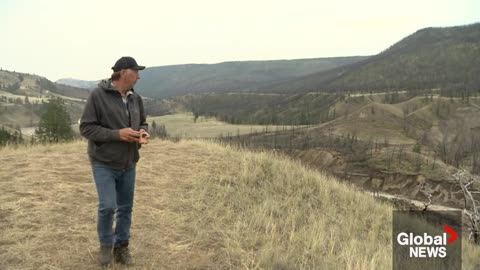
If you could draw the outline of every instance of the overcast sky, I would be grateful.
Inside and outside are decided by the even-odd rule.
[[[339,0],[324,1],[318,0],[235,0],[180,0],[158,1],[84,0],[79,1],[59,0],[0,0],[0,68],[41,75],[54,81],[61,78],[73,78],[93,80],[109,77],[111,73],[110,68],[119,57],[126,55],[133,56],[139,64],[149,66],[195,63],[215,63],[229,61],[290,59],[377,54],[403,38],[422,28],[453,26],[480,22],[480,0],[404,0],[400,1],[376,0],[351,1]]]

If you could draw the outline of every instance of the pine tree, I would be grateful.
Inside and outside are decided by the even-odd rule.
[[[8,131],[7,132],[3,126],[1,127],[0,128],[0,145],[5,145],[9,140],[10,142],[11,137],[10,133]]]
[[[20,129],[13,132],[6,130],[2,125],[0,128],[0,146],[8,144],[15,144],[22,143],[23,141],[23,136]]]
[[[39,141],[44,143],[49,142],[55,142],[68,141],[73,140],[73,131],[71,127],[71,120],[69,115],[67,111],[63,99],[57,98],[49,101],[46,107],[46,111],[42,115],[39,123],[39,127],[35,131],[35,135]]]
[[[155,120],[153,120],[151,126],[151,131],[150,133],[153,138],[154,136],[155,138],[157,129],[157,125],[155,121]]]

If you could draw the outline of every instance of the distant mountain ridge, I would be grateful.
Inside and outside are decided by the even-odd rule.
[[[367,57],[358,56],[360,57],[344,57],[289,60],[259,61],[229,62],[207,65],[187,65],[149,68],[142,72],[142,78],[138,83],[137,87],[140,92],[146,96],[161,97],[187,94],[192,93],[221,92],[256,91],[263,86],[271,84],[275,82],[286,81],[302,76],[316,72],[326,70],[345,65],[366,59]]]
[[[89,91],[85,89],[63,84],[58,84],[53,82],[42,76],[5,70],[0,70],[0,91],[6,92],[17,95],[36,97],[53,93],[67,97],[81,99],[86,99],[89,93]]]
[[[95,87],[96,87],[99,82],[99,80],[95,81],[88,81],[70,78],[63,78],[65,79],[60,79],[55,82],[58,84],[68,85],[70,86],[87,89],[91,89]]]
[[[413,34],[404,38],[381,53],[361,61],[326,71],[312,74],[283,83],[279,83],[267,86],[259,90],[260,92],[293,93],[316,91],[326,91],[330,92],[345,91],[373,91],[442,89],[451,88],[459,90],[472,90],[480,88],[480,22],[470,25],[439,28],[427,28],[419,30]]]
[[[137,84],[136,89],[141,95],[152,97],[165,97],[183,95],[193,93],[220,92],[255,91],[264,86],[269,85],[275,82],[284,82],[305,75],[346,65],[366,59],[368,56],[354,56],[350,57],[320,58],[288,60],[254,61],[225,62],[216,64],[191,64],[148,67],[140,73],[141,79]],[[70,79],[62,79],[56,82],[71,85],[92,88],[96,86],[93,82]]]

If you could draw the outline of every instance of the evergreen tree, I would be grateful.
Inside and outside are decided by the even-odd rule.
[[[152,138],[165,138],[167,137],[167,133],[166,128],[164,124],[157,125],[157,124],[154,119],[149,130],[149,132]]]
[[[0,128],[0,145],[4,145],[8,142],[10,141],[12,136],[11,135],[8,131],[7,132],[3,126],[1,127]]]
[[[10,132],[7,130],[2,126],[0,128],[0,146],[8,144],[16,144],[21,143],[23,142],[23,138],[22,134],[20,130],[18,131]]]
[[[69,115],[67,111],[63,99],[57,98],[49,101],[46,106],[46,110],[42,115],[39,123],[39,127],[35,131],[35,135],[41,143],[52,142],[69,141],[73,139],[73,131],[71,127],[71,120]]]

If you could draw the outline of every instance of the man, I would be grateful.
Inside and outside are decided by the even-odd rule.
[[[99,83],[97,88],[90,93],[81,119],[80,128],[81,135],[88,139],[88,153],[91,164],[99,201],[97,230],[100,243],[100,262],[104,267],[112,262],[112,249],[116,261],[127,265],[132,265],[132,259],[128,249],[133,203],[136,169],[136,164],[139,159],[140,137],[148,140],[149,137],[142,99],[132,88],[139,79],[139,70],[143,70],[145,66],[139,66],[133,57],[121,57],[112,68],[114,72],[110,79],[104,80]],[[115,230],[112,229],[116,210],[116,223]]]

